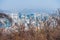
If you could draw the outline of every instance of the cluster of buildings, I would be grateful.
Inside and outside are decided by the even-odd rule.
[[[12,18],[10,20],[13,20],[9,22],[10,21],[5,19],[9,19],[8,18],[2,18],[3,16],[0,18],[0,28],[3,23],[5,27],[9,27],[10,25],[10,27],[15,25],[16,24],[19,26],[23,24],[27,30],[30,26],[31,28],[31,24],[33,27],[37,27],[43,29],[45,27],[44,23],[48,23],[47,24],[50,28],[55,27],[59,24],[57,22],[53,17],[60,19],[58,18],[60,18],[58,14],[53,15],[55,14],[51,15],[47,13],[37,13],[39,12],[27,14],[25,13],[20,13],[16,12],[18,13],[6,13],[9,17],[10,18]],[[11,24],[12,24],[12,25],[11,26]]]
[[[10,14],[12,19],[13,19],[13,20],[12,24],[15,25],[15,23],[18,25],[24,24],[27,29],[30,25],[34,25],[32,26],[36,27],[40,28],[38,27],[42,28],[46,25],[43,24],[45,23],[43,22],[50,23],[49,26],[52,27],[54,26],[55,28],[57,26],[57,22],[53,17],[59,18],[59,16],[55,15],[57,16],[53,16],[46,13],[40,13],[28,14],[17,13],[13,14],[14,13]]]

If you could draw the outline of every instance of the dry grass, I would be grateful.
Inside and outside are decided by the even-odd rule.
[[[45,32],[42,28],[40,31],[36,31],[32,30],[32,29],[28,31],[24,31],[14,32],[8,35],[9,34],[2,34],[2,28],[0,31],[0,40],[60,40],[60,29],[56,28],[54,29],[56,30],[48,30],[48,28]]]

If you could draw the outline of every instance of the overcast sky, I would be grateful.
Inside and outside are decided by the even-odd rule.
[[[44,9],[53,9],[51,10],[55,9],[60,8],[60,0],[0,0],[0,9],[3,10],[14,11],[18,11],[24,9],[41,9],[39,8]]]

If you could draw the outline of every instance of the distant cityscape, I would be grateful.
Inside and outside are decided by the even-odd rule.
[[[16,24],[19,26],[21,24],[23,24],[27,27],[29,27],[29,25],[32,25],[36,27],[39,26],[43,26],[42,23],[50,21],[51,22],[50,26],[54,26],[52,25],[57,26],[57,22],[54,18],[60,19],[60,16],[59,11],[55,10],[57,11],[51,14],[43,12],[44,13],[36,12],[33,13],[29,12],[31,13],[27,12],[18,12],[14,13],[2,12],[0,14],[0,27],[5,26],[3,27],[8,27],[12,26]],[[6,15],[10,17],[12,21],[11,23],[8,19],[9,18],[7,18],[3,15]],[[2,14],[2,15],[1,16],[1,14]]]

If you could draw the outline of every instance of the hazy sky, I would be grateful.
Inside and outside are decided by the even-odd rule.
[[[14,11],[18,11],[24,9],[41,9],[39,8],[44,9],[55,9],[60,8],[60,0],[0,0],[0,9],[3,10]]]

